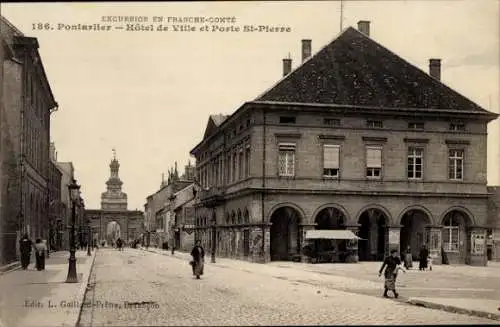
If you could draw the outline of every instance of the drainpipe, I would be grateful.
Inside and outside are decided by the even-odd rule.
[[[265,243],[266,239],[265,238],[266,234],[265,225],[266,220],[265,213],[264,208],[265,210],[265,193],[264,195],[266,184],[266,128],[266,111],[264,107],[263,110],[263,149],[262,172],[262,180],[261,203],[262,225],[262,234],[263,238],[262,243],[262,253],[264,257],[265,262]]]

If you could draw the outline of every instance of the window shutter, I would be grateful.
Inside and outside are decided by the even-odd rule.
[[[381,168],[381,148],[367,148],[366,158],[367,162],[367,167],[372,168]]]
[[[336,145],[324,145],[324,168],[329,169],[338,169],[339,167],[339,153],[340,147]]]

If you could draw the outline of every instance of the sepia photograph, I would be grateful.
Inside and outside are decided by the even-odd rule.
[[[231,326],[431,325],[500,325],[500,0],[331,0],[315,1],[1,2],[0,7],[0,327]]]

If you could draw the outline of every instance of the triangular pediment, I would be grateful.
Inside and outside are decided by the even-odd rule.
[[[216,115],[210,115],[206,126],[204,135],[203,139],[207,138],[208,137],[214,133],[220,125],[224,122],[227,117],[227,116],[220,114]]]

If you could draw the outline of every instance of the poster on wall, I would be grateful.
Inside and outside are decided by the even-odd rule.
[[[389,244],[399,244],[399,231],[395,230],[390,230],[389,233]]]
[[[472,234],[471,237],[472,249],[474,254],[484,254],[485,248],[485,237],[484,235],[476,234]]]

